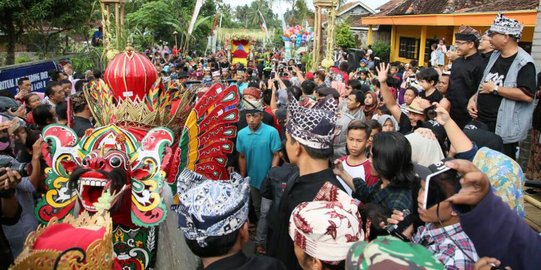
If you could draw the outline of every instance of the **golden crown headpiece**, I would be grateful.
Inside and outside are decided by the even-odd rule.
[[[77,218],[69,214],[61,223],[56,217],[52,218],[46,226],[40,226],[27,237],[24,250],[17,258],[14,265],[9,269],[16,270],[37,270],[64,269],[68,270],[77,269],[87,270],[96,269],[112,269],[114,258],[112,236],[112,218],[107,214],[96,214],[91,217],[87,212],[82,212]],[[91,239],[83,240],[75,236],[83,234]],[[60,237],[68,234],[74,235],[72,237]],[[93,235],[97,238],[92,239]]]
[[[104,73],[104,80],[96,80],[89,83],[84,89],[87,101],[98,126],[114,123],[119,126],[136,127],[146,129],[158,126],[164,126],[173,130],[175,134],[179,134],[192,106],[196,91],[185,89],[178,80],[164,83],[157,76],[156,68],[145,55],[137,52],[129,45],[125,51],[117,55],[109,64]]]

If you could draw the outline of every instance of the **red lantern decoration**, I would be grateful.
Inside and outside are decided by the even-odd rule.
[[[105,71],[104,76],[104,80],[111,89],[116,100],[128,98],[134,100],[137,98],[143,100],[146,94],[152,87],[157,78],[157,71],[152,63],[144,54],[136,52],[132,47],[127,47],[125,51],[119,54],[110,62]]]

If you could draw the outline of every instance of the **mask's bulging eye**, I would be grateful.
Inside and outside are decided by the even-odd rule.
[[[114,156],[112,157],[111,157],[109,162],[111,166],[111,167],[116,168],[120,167],[122,165],[122,161],[120,157]]]
[[[82,161],[82,165],[87,166],[89,166],[89,161],[90,157],[86,156],[88,157],[85,157]]]

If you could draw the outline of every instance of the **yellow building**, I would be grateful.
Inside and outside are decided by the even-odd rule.
[[[499,11],[507,16],[519,20],[524,26],[523,37],[519,45],[530,53],[536,19],[539,0],[484,0],[480,1],[462,0],[392,0],[379,8],[379,12],[371,16],[362,18],[362,23],[369,26],[368,39],[371,43],[373,33],[372,26],[379,26],[378,31],[390,31],[390,44],[391,48],[390,61],[408,62],[412,60],[418,60],[420,66],[427,63],[431,54],[430,46],[443,38],[448,47],[454,44],[454,35],[461,25],[468,25],[478,30],[482,33],[489,28]]]

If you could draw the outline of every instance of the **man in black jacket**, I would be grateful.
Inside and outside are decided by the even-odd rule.
[[[456,51],[459,57],[453,63],[450,76],[447,97],[451,104],[451,109],[450,113],[460,128],[463,128],[471,119],[467,109],[468,101],[476,92],[481,81],[486,63],[483,58],[478,52],[479,40],[480,36],[477,30],[469,27],[462,26],[459,33],[455,34],[455,40]]]
[[[262,198],[261,209],[261,214],[257,227],[257,231],[263,232],[259,235],[256,235],[256,245],[255,254],[266,254],[266,244],[268,241],[268,236],[272,233],[267,233],[271,231],[277,224],[267,222],[275,222],[274,218],[267,218],[277,216],[281,197],[289,179],[298,177],[298,167],[290,163],[287,154],[285,146],[285,140],[283,140],[280,155],[283,164],[280,166],[271,168],[263,182],[260,190]],[[258,246],[258,240],[260,241]]]
[[[286,128],[286,148],[288,157],[291,163],[298,166],[299,172],[297,177],[291,177],[288,181],[280,201],[278,212],[272,221],[273,229],[269,238],[267,254],[282,261],[289,270],[301,269],[294,252],[294,245],[288,233],[288,225],[290,216],[294,208],[302,202],[312,201],[325,182],[330,182],[338,187],[343,189],[329,166],[333,151],[332,147],[336,117],[335,113],[337,108],[336,101],[329,95],[320,105],[311,109],[300,107],[294,99],[290,99],[288,107],[288,120]]]

